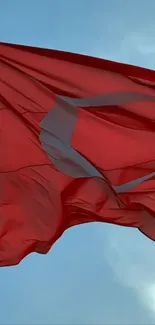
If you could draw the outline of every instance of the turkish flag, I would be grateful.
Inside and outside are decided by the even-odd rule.
[[[135,227],[142,229],[142,224],[147,224],[145,234],[155,240],[155,231],[150,233],[149,221],[154,219],[155,206],[151,208],[143,201],[144,193],[135,190],[151,179],[154,183],[155,157],[155,134],[154,130],[155,110],[155,92],[154,88],[155,72],[150,70],[81,55],[31,47],[0,43],[0,50],[0,190],[0,266],[12,265],[20,262],[23,257],[32,252],[46,253],[67,228],[86,222],[107,222],[120,225]]]

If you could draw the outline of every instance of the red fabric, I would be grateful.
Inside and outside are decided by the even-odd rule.
[[[45,254],[67,228],[84,222],[101,221],[139,228],[151,238],[155,240],[155,231],[150,233],[149,221],[155,210],[155,206],[148,197],[151,190],[154,186],[154,180],[147,182],[147,191],[139,190],[143,184],[128,193],[116,194],[110,184],[119,185],[155,171],[155,134],[154,130],[155,110],[155,102],[145,101],[127,104],[120,107],[89,108],[78,110],[78,121],[72,139],[72,146],[95,166],[107,180],[93,178],[77,179],[61,174],[50,162],[39,141],[40,128],[39,123],[55,104],[55,95],[83,98],[120,91],[136,92],[148,95],[155,96],[154,84],[155,80],[155,72],[150,70],[70,53],[0,43],[0,50],[0,208],[0,266],[18,264],[22,258],[31,252],[36,251]]]

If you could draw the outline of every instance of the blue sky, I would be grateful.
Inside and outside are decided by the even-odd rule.
[[[121,228],[103,224],[90,224],[68,230],[47,256],[33,255],[26,258],[19,266],[0,269],[0,324],[110,324],[155,324],[155,244],[149,240],[136,230]],[[155,9],[155,0],[149,0],[107,0],[26,0],[0,0],[0,37],[1,41],[67,50],[134,64],[155,69],[155,21],[154,17]]]

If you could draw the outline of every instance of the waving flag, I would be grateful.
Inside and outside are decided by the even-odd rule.
[[[47,253],[51,247],[67,228],[87,222],[105,222],[132,227],[137,227],[149,237],[155,240],[155,189],[155,81],[155,72],[150,70],[81,55],[31,47],[0,43],[0,50],[0,198],[0,266],[13,265],[18,263],[28,254],[32,252]]]

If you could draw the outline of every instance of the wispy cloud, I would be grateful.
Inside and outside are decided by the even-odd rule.
[[[119,53],[119,57],[126,61],[126,62],[137,65],[144,66],[154,69],[155,67],[154,57],[155,53],[154,35],[152,32],[153,29],[154,31],[155,25],[153,26],[152,26],[147,29],[139,31],[134,31],[130,32],[126,35],[124,35],[121,42],[120,43]]]
[[[111,267],[117,279],[120,283],[126,287],[130,287],[134,290],[142,304],[147,308],[148,312],[153,320],[155,320],[155,246],[153,242],[148,239],[138,231],[131,229],[120,228],[116,231],[115,227],[109,227],[107,233],[107,245],[105,253],[106,259],[108,263]]]

